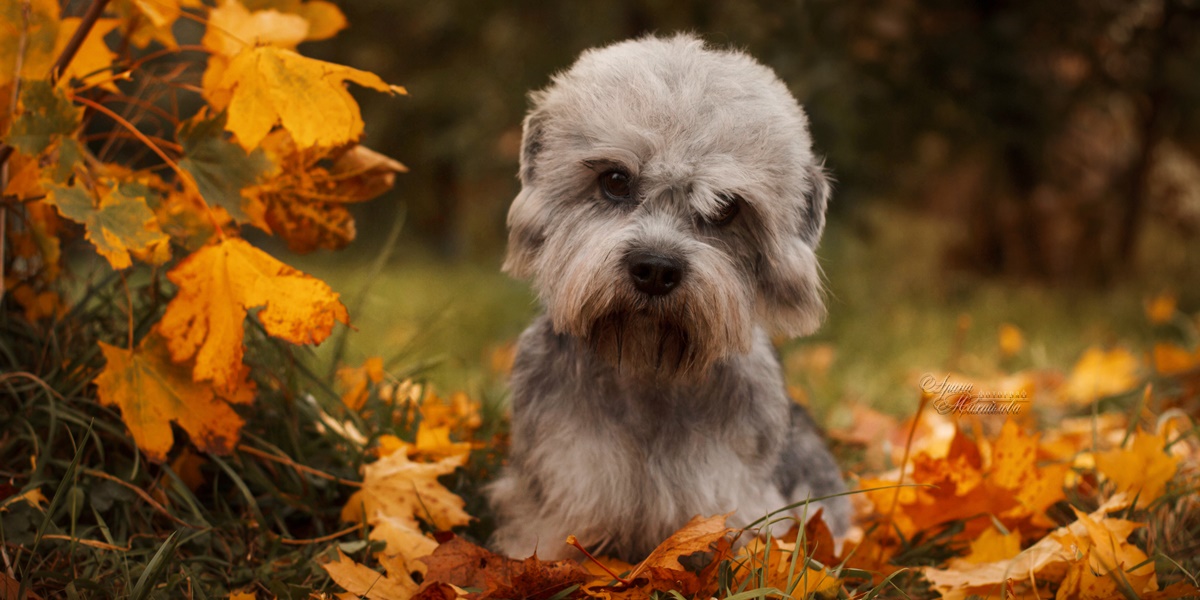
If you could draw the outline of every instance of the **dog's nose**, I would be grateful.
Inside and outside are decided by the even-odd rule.
[[[668,294],[681,282],[683,274],[682,266],[678,260],[661,254],[643,251],[638,251],[630,254],[627,258],[628,271],[635,286],[638,290],[650,296],[659,296]]]

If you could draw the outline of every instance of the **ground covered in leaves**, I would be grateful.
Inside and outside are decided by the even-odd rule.
[[[348,205],[386,192],[403,165],[359,145],[365,125],[347,83],[393,95],[405,93],[368,72],[304,57],[299,44],[329,38],[347,25],[336,5],[322,0],[91,1],[74,17],[54,0],[0,3],[0,366],[0,598],[505,598],[996,597],[1169,598],[1200,594],[1200,470],[1200,316],[1168,292],[1149,297],[1135,324],[1098,346],[1002,324],[982,342],[971,318],[989,313],[941,304],[905,315],[889,330],[863,312],[930,304],[910,294],[879,308],[879,287],[933,281],[928,269],[906,279],[891,249],[875,250],[873,269],[844,249],[823,257],[837,276],[865,277],[863,287],[832,305],[870,330],[860,337],[838,316],[813,340],[779,343],[796,399],[824,417],[853,487],[857,526],[847,540],[834,540],[819,520],[765,514],[757,529],[731,531],[724,515],[698,515],[636,566],[589,554],[572,538],[541,543],[575,545],[580,559],[556,562],[496,556],[482,546],[494,527],[480,489],[497,474],[508,445],[502,383],[512,358],[510,345],[493,340],[466,362],[491,385],[436,374],[435,343],[384,359],[354,338],[392,344],[372,319],[397,319],[390,308],[417,294],[417,286],[369,292],[386,271],[400,227],[355,277],[367,283],[346,303],[330,284],[283,261],[291,253],[340,249],[356,237]],[[935,326],[923,337],[952,346],[950,361],[932,361],[911,327],[925,317]],[[531,305],[519,291],[521,309],[471,325],[521,327]],[[472,306],[494,300],[476,278],[468,281]],[[272,255],[250,241],[270,236],[280,251]],[[1103,298],[1068,308],[1110,311]],[[1036,308],[1043,317],[1065,322],[1069,314]]]

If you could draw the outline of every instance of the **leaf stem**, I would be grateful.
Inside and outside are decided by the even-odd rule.
[[[633,582],[632,579],[625,579],[615,573],[608,567],[597,559],[585,548],[581,544],[574,535],[569,535],[565,543],[573,546],[579,550],[590,560],[610,575],[622,585],[627,586],[631,586]]]
[[[86,38],[102,14],[110,0],[94,0],[88,8],[75,32],[52,67],[50,77],[52,84],[56,84],[63,73],[78,52]]]

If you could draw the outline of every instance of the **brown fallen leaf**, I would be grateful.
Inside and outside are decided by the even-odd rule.
[[[505,598],[535,600],[553,597],[565,589],[591,581],[595,577],[574,560],[540,561],[535,555],[523,560],[512,559],[498,555],[455,536],[438,546],[432,555],[418,559],[428,566],[422,593],[432,586],[450,584],[463,588],[476,588],[483,591],[468,594],[468,598],[479,600],[490,598]]]

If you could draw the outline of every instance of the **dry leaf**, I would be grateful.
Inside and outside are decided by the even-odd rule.
[[[1167,483],[1174,475],[1181,459],[1167,453],[1164,449],[1166,443],[1165,436],[1145,433],[1140,430],[1134,435],[1128,448],[1119,448],[1094,454],[1097,470],[1116,485],[1116,491],[1125,493],[1131,498],[1137,497],[1138,506],[1147,506],[1163,494]]]
[[[357,597],[372,600],[409,600],[414,595],[418,586],[412,579],[404,562],[397,559],[382,562],[388,574],[380,573],[366,566],[353,561],[338,549],[336,560],[330,560],[320,564],[327,571],[334,582]]]
[[[479,588],[482,592],[472,593],[466,597],[474,599],[494,598],[547,599],[574,585],[583,584],[595,577],[573,560],[542,561],[533,556],[523,560],[512,559],[498,555],[456,537],[438,546],[432,555],[419,559],[428,566],[423,587],[444,583],[463,588]]]
[[[195,360],[194,379],[211,380],[218,389],[231,389],[243,367],[243,322],[249,309],[263,307],[257,316],[267,333],[295,344],[319,343],[330,335],[335,322],[348,323],[347,310],[327,284],[286,265],[241,239],[229,239],[196,251],[173,269],[167,276],[179,288],[176,296],[168,305],[161,322],[161,333],[168,339],[172,357],[177,361]]]
[[[998,336],[998,343],[1002,355],[1007,358],[1015,356],[1025,346],[1025,340],[1021,330],[1011,324],[1005,323],[1000,326]]]
[[[188,366],[172,363],[163,339],[157,334],[153,333],[145,337],[137,350],[131,351],[100,343],[106,362],[105,368],[96,379],[100,403],[120,407],[123,418],[139,448],[153,461],[164,462],[174,441],[170,423],[174,422],[187,432],[196,446],[207,452],[227,454],[237,445],[243,421],[229,405],[227,400],[216,395],[211,385],[193,382]]]
[[[395,452],[363,467],[364,475],[362,488],[351,496],[342,510],[342,519],[348,522],[360,522],[364,520],[371,525],[383,528],[375,539],[385,539],[390,542],[384,552],[415,558],[428,551],[428,543],[412,544],[413,536],[422,537],[418,518],[440,531],[467,524],[473,518],[463,510],[465,502],[436,481],[439,476],[451,473],[465,462],[465,455],[450,456],[434,463],[418,463],[410,461],[405,452]]]
[[[331,147],[359,140],[363,126],[358,106],[346,89],[345,82],[350,81],[382,92],[405,93],[402,87],[391,86],[372,73],[304,57],[292,51],[272,46],[264,46],[245,49],[234,57],[214,89],[231,91],[228,109],[227,127],[247,150],[256,147],[277,123],[289,132],[299,148],[303,149],[318,146]]]
[[[1127,392],[1137,387],[1140,381],[1138,374],[1140,363],[1133,354],[1122,348],[1117,348],[1107,351],[1094,347],[1088,349],[1078,361],[1068,379],[1059,391],[1061,397],[1070,402],[1080,405],[1087,404],[1098,399]]]
[[[1146,301],[1145,312],[1147,318],[1151,324],[1159,325],[1169,323],[1174,316],[1177,310],[1177,298],[1173,293],[1167,292],[1163,292]]]

